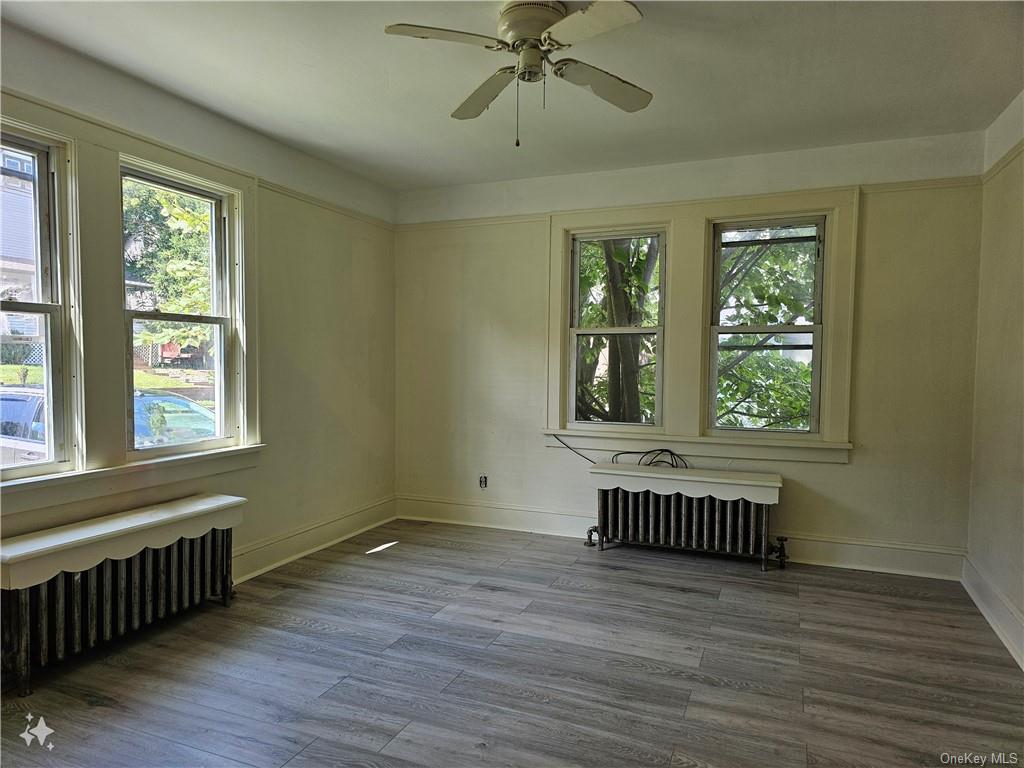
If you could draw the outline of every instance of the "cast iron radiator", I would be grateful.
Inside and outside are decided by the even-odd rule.
[[[147,548],[126,559],[107,559],[84,571],[64,571],[37,585],[19,589],[2,590],[2,666],[5,673],[12,671],[22,693],[28,693],[30,667],[45,667],[119,638],[214,598],[230,604],[232,585],[232,531],[215,529],[195,538],[182,538],[162,548]]]
[[[588,532],[588,544],[594,532],[598,537],[598,547],[603,550],[605,542],[661,547],[758,559],[765,571],[770,556],[777,554],[780,567],[786,567],[785,537],[776,537],[776,543],[770,543],[770,509],[778,497],[781,478],[773,475],[616,464],[596,464],[590,469],[598,495],[597,525]]]
[[[762,569],[766,571],[769,555],[781,552],[780,565],[784,567],[785,557],[780,548],[786,539],[782,536],[778,546],[769,542],[769,505],[752,503],[743,499],[724,501],[712,497],[692,498],[679,493],[668,495],[647,491],[629,492],[622,489],[598,490],[598,545],[601,550],[605,542],[648,545],[761,559]]]

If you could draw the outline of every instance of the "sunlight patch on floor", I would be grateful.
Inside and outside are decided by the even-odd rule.
[[[400,543],[397,541],[393,541],[379,546],[367,551],[365,554],[371,554],[379,552],[389,548]]]

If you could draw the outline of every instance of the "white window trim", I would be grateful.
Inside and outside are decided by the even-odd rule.
[[[169,168],[155,166],[140,159],[121,156],[121,180],[129,178],[208,199],[214,203],[214,220],[211,227],[215,245],[215,307],[224,307],[223,314],[196,315],[124,309],[125,349],[126,462],[131,464],[162,457],[219,450],[240,445],[244,439],[243,414],[245,371],[244,348],[240,341],[242,336],[241,303],[238,299],[244,286],[239,245],[231,234],[239,231],[236,222],[240,192]],[[221,402],[218,415],[223,433],[220,437],[171,445],[136,448],[134,441],[133,322],[138,319],[156,319],[217,325],[221,328],[219,350],[222,370],[218,396]],[[124,293],[124,262],[122,257],[122,302]]]
[[[827,257],[825,247],[826,221],[824,216],[808,217],[781,217],[745,222],[714,222],[712,230],[711,269],[712,289],[709,299],[711,325],[708,346],[709,362],[706,434],[719,436],[741,434],[818,435],[820,426],[820,407],[823,327],[825,318],[823,300],[824,261]],[[716,308],[720,287],[722,247],[718,233],[723,226],[744,227],[793,225],[814,224],[817,228],[817,234],[814,288],[815,323],[810,325],[732,326],[717,326]],[[762,429],[717,425],[717,365],[718,361],[717,338],[722,333],[776,332],[812,335],[812,373],[809,430]]]
[[[680,445],[693,456],[845,462],[851,448],[849,422],[859,187],[850,187],[649,206],[573,211],[550,216],[547,380],[548,392],[544,434],[578,439],[582,444],[614,446],[630,440],[634,446],[645,440]],[[825,218],[825,250],[829,263],[823,271],[819,420],[817,433],[710,430],[708,421],[709,405],[712,273],[710,257],[714,224],[819,217]],[[661,426],[572,423],[567,406],[570,390],[568,358],[571,305],[572,236],[594,232],[634,232],[660,229],[666,233],[665,348],[660,357],[664,376]]]
[[[37,179],[46,196],[40,211],[40,267],[45,273],[40,280],[41,294],[38,302],[2,302],[2,310],[47,315],[49,371],[51,392],[49,417],[53,433],[53,456],[51,461],[4,468],[0,473],[2,481],[37,477],[72,471],[83,464],[84,441],[75,414],[80,412],[82,400],[80,345],[76,341],[81,322],[79,306],[79,267],[75,220],[75,146],[71,138],[11,119],[3,118],[3,141],[35,154],[37,161]]]
[[[111,495],[111,486],[116,486],[118,493],[141,491],[155,484],[172,484],[251,468],[259,465],[262,443],[156,457],[100,469],[81,470],[5,481],[2,486],[3,500],[2,516],[7,517],[43,508],[73,503]],[[154,474],[160,474],[160,483],[154,483]]]
[[[576,232],[571,233],[571,283],[569,335],[567,351],[569,371],[568,376],[567,421],[575,427],[590,428],[595,427],[637,427],[648,431],[660,427],[662,415],[663,367],[661,359],[664,353],[665,329],[666,235],[664,229],[650,228],[642,231]],[[584,328],[578,325],[579,313],[579,254],[578,243],[582,240],[600,240],[630,237],[642,238],[652,236],[659,237],[659,321],[657,326],[615,327]],[[614,334],[654,335],[656,339],[655,415],[652,423],[578,421],[575,414],[576,394],[577,337],[581,335],[609,335]]]
[[[66,240],[64,287],[66,291],[64,339],[66,409],[74,462],[45,475],[0,477],[2,516],[100,496],[163,485],[183,479],[234,471],[255,465],[261,450],[259,397],[258,276],[256,242],[256,177],[122,129],[18,95],[4,92],[2,129],[59,147],[67,183],[60,195],[61,238]],[[124,387],[98,384],[85,388],[85,373],[98,367],[120,372],[123,358],[123,288],[113,276],[122,270],[121,220],[106,213],[120,206],[119,172],[123,165],[157,174],[175,168],[175,178],[232,194],[232,225],[227,237],[233,249],[229,254],[241,287],[232,298],[237,319],[238,349],[245,354],[236,374],[241,378],[241,417],[238,446],[167,456],[148,456],[139,461],[125,454]],[[89,275],[81,274],[80,253],[88,253],[93,261]],[[88,329],[82,322],[83,299],[91,318]],[[81,349],[92,349],[91,361],[81,359]]]

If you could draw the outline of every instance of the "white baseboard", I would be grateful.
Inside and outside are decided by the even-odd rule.
[[[504,505],[403,494],[396,496],[396,518],[446,523],[583,538],[588,527],[596,522],[595,516],[575,513],[560,513],[544,509],[517,505]]]
[[[235,548],[233,567],[235,574],[235,584],[240,583],[287,563],[344,540],[395,518],[395,497],[387,497],[345,512],[340,515]]]
[[[897,541],[864,539],[783,531],[773,531],[772,536],[788,536],[787,551],[793,562],[827,566],[959,581],[962,574],[962,564],[965,553],[961,548]]]
[[[787,548],[791,561],[809,564],[919,576],[959,581],[962,574],[963,549],[951,547],[880,540],[853,539],[783,531],[772,534],[788,536]],[[596,523],[595,514],[562,513],[544,509],[517,505],[506,505],[404,494],[396,496],[396,517],[402,518],[488,527],[583,538],[588,527]]]
[[[1024,669],[1024,613],[1010,602],[1003,592],[988,579],[969,558],[965,556],[963,564],[962,584],[980,611],[1020,666]]]

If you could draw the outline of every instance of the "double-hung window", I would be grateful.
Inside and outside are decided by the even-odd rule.
[[[714,227],[714,284],[711,325],[710,425],[716,429],[817,433],[822,326],[822,275],[824,219],[798,220],[719,224]]]
[[[570,420],[577,423],[660,424],[660,373],[659,356],[663,347],[663,232],[573,237],[573,302],[570,336],[571,371]]]
[[[4,134],[0,162],[0,353],[0,463],[7,477],[10,472],[49,470],[68,460],[63,373],[62,327],[64,322],[60,262],[56,223],[57,211],[55,189],[58,177],[51,166],[51,150],[46,146]]]
[[[236,443],[239,430],[236,362],[232,357],[236,338],[232,305],[233,270],[227,253],[224,201],[219,194],[126,168],[122,174],[122,208],[125,321],[127,338],[128,450],[152,453],[206,449]]]

